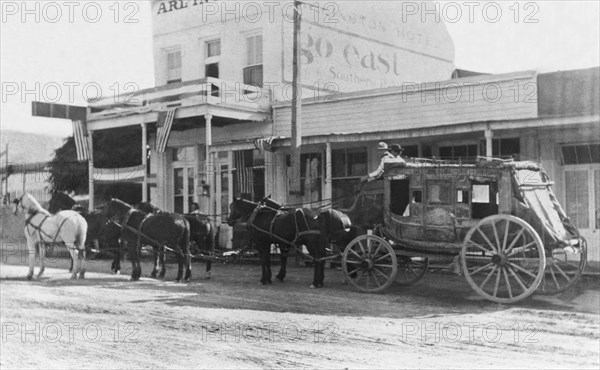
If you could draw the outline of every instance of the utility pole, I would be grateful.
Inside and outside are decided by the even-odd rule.
[[[291,158],[290,162],[291,168],[290,174],[291,178],[290,191],[291,199],[293,204],[298,204],[301,200],[301,183],[300,179],[301,169],[302,122],[301,117],[301,79],[300,56],[300,48],[301,16],[300,9],[301,1],[295,0],[294,5],[293,40],[293,66],[292,83],[293,87],[291,119]]]

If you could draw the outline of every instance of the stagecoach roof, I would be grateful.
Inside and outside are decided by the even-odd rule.
[[[461,163],[441,160],[416,158],[412,159],[405,163],[386,163],[384,168],[389,169],[405,168],[416,169],[443,169],[458,168],[479,169],[483,169],[487,170],[492,169],[510,169],[519,170],[540,171],[541,167],[538,163],[529,161],[517,161],[497,159],[485,159],[480,157],[480,159],[475,163]]]

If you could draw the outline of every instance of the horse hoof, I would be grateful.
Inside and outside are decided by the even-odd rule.
[[[175,279],[176,284],[177,283],[181,283],[181,279]]]
[[[70,279],[72,280],[76,280],[77,279],[77,275],[76,274],[72,274]]]
[[[31,281],[33,276],[31,275],[33,274],[30,274],[26,276],[26,279],[29,281]]]
[[[150,278],[156,279],[157,278],[157,274],[155,273],[151,273],[150,276]]]
[[[85,277],[85,272],[81,272],[79,275],[79,279],[84,279]]]
[[[313,284],[312,283],[309,287],[309,289],[316,289],[317,287]]]
[[[285,281],[284,280],[284,278],[282,277],[277,276],[276,279],[280,281],[281,282]]]
[[[209,273],[208,272],[205,276],[205,280],[210,280],[211,278],[211,274]]]

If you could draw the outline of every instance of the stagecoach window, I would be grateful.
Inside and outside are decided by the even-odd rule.
[[[413,190],[412,193],[412,203],[422,203],[422,190]]]
[[[473,219],[482,219],[488,216],[493,215],[498,213],[498,208],[499,200],[497,183],[493,182],[488,183],[473,183],[472,188],[471,206]]]
[[[427,182],[427,200],[429,204],[451,204],[451,200],[452,182]]]
[[[468,204],[469,202],[469,191],[459,190],[457,192],[457,203]]]

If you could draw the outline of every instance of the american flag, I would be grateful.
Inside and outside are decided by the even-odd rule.
[[[172,108],[165,111],[160,111],[158,115],[157,128],[156,151],[161,153],[166,151],[167,144],[173,122],[176,108]]]
[[[235,151],[235,165],[236,169],[237,185],[236,193],[240,196],[244,194],[253,196],[253,167],[249,166],[250,167],[245,166],[244,155],[244,151]]]
[[[90,159],[90,155],[88,145],[87,137],[88,135],[86,125],[81,121],[77,120],[72,122],[73,130],[73,134],[76,147],[78,161],[86,161]]]

